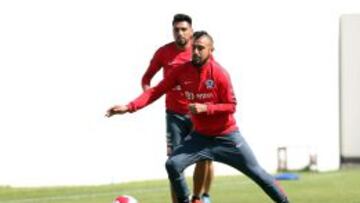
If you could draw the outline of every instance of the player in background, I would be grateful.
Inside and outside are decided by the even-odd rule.
[[[191,39],[193,34],[192,25],[192,20],[190,16],[183,14],[176,14],[173,18],[172,25],[174,41],[164,45],[157,50],[152,58],[149,66],[142,78],[141,84],[144,91],[150,88],[151,80],[159,70],[163,69],[163,76],[165,79],[171,70],[187,62],[191,61],[192,45]],[[171,91],[167,92],[165,100],[166,104],[166,129],[167,151],[168,157],[173,151],[184,139],[191,131],[193,126],[190,119],[189,112],[187,107],[188,103],[184,96],[180,86],[176,86]],[[213,176],[213,166],[211,160],[204,160],[197,163],[194,170],[193,179],[193,195],[202,198],[204,203],[210,203],[209,191]],[[173,202],[176,203],[176,199],[172,190],[171,189]]]
[[[235,168],[250,178],[276,203],[289,203],[289,200],[275,179],[262,168],[257,161],[250,147],[240,133],[233,115],[236,109],[236,101],[229,75],[212,57],[213,45],[213,39],[207,32],[203,31],[193,33],[193,44],[192,61],[187,63],[177,68],[166,77],[156,86],[147,90],[134,100],[126,105],[116,105],[107,110],[106,116],[110,117],[116,114],[123,114],[129,112],[134,112],[150,104],[177,85],[180,85],[186,97],[189,102],[188,107],[191,113],[191,119],[195,129],[190,134],[178,148],[171,154],[166,163],[166,167],[170,181],[178,199],[178,203],[190,203],[189,196],[189,192],[183,172],[188,166],[202,160],[213,160],[226,164]],[[191,203],[203,203],[199,198],[193,196]]]

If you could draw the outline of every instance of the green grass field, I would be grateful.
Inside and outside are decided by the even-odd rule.
[[[23,188],[0,187],[0,203],[112,203],[112,201],[117,195],[126,194],[134,196],[142,203],[169,203],[168,183],[166,179],[157,181],[134,182],[132,183],[107,185],[97,186],[73,187]],[[281,184],[288,194],[292,203],[360,203],[360,169],[347,169],[342,171],[323,173],[299,173],[300,179],[296,181],[281,181]],[[272,202],[249,178],[242,176],[219,176],[215,178],[211,192],[213,203],[270,203]]]

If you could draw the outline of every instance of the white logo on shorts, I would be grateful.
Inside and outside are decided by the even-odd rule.
[[[188,141],[192,139],[193,138],[189,135],[187,135],[184,139],[184,141]]]

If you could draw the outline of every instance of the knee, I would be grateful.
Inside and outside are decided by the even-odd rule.
[[[180,172],[181,170],[179,163],[178,163],[174,160],[170,158],[166,161],[165,165],[166,169],[168,172],[172,172],[177,171],[175,172]]]

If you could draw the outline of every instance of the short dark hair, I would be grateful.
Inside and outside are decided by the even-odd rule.
[[[213,43],[213,39],[210,34],[209,35],[206,31],[200,30],[202,31],[197,31],[193,33],[193,40],[196,40],[204,36],[208,37],[210,39],[211,43]]]
[[[191,25],[192,25],[192,21],[191,17],[185,14],[180,14],[182,13],[174,15],[173,22],[172,20],[172,25],[173,25],[178,22],[182,22],[185,21]]]

